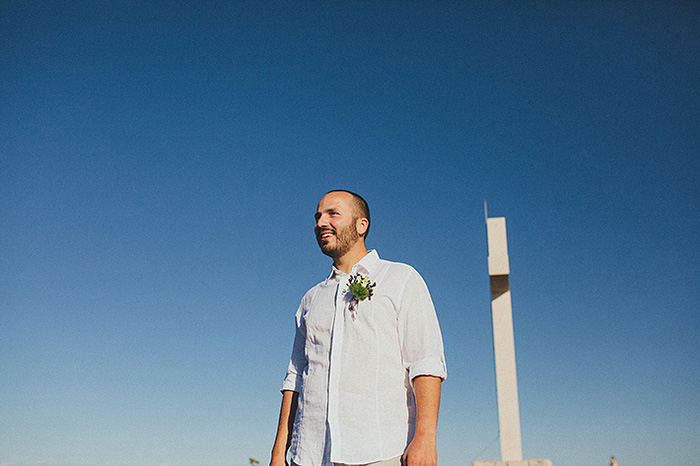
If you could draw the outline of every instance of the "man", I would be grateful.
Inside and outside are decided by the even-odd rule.
[[[329,277],[306,293],[296,314],[296,334],[288,372],[282,387],[283,398],[277,433],[271,456],[271,466],[286,466],[286,452],[290,449],[293,466],[361,465],[384,466],[433,466],[437,464],[436,433],[441,383],[446,376],[442,339],[436,315],[427,287],[418,273],[410,266],[380,259],[376,251],[368,251],[365,244],[370,225],[369,207],[362,197],[348,191],[337,190],[327,193],[319,202],[315,216],[315,235],[322,252],[333,259],[333,268]]]

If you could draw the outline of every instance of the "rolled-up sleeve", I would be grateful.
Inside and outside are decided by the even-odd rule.
[[[447,376],[442,337],[437,317],[429,291],[421,276],[414,269],[410,268],[404,283],[403,291],[399,302],[398,319],[398,326],[399,340],[403,365],[408,370],[411,383],[415,377],[423,375],[435,376],[444,380]]]
[[[301,387],[303,380],[302,374],[308,363],[305,352],[306,329],[303,318],[303,300],[295,314],[296,328],[295,337],[292,352],[289,363],[287,373],[282,385],[281,391],[289,390],[297,392],[301,392]]]

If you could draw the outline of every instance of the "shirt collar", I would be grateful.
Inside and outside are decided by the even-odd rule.
[[[360,273],[371,276],[372,272],[376,269],[380,259],[376,250],[370,250],[365,256],[352,267],[350,274],[356,273]],[[332,266],[332,270],[326,281],[326,282],[335,278],[344,276],[345,274],[334,266]]]

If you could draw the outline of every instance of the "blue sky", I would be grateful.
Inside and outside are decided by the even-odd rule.
[[[700,464],[699,251],[700,215],[700,8],[693,2],[300,2],[4,1],[0,8],[0,465],[246,465],[250,456],[267,463],[277,420],[281,384],[293,340],[293,315],[304,292],[328,274],[330,261],[319,252],[312,235],[314,206],[326,190],[342,187],[361,193],[371,205],[373,221],[368,244],[387,259],[411,263],[430,286],[443,331],[449,375],[444,385],[439,432],[440,465],[449,466],[499,458],[483,201],[489,201],[489,215],[507,218],[524,456],[550,459],[557,465],[603,465],[615,454],[621,465]]]

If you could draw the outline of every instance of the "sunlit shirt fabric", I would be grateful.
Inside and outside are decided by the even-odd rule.
[[[292,390],[300,393],[290,448],[292,459],[299,466],[327,466],[332,463],[365,464],[401,456],[413,436],[415,420],[415,403],[411,382],[417,375],[447,377],[441,333],[431,297],[421,276],[409,265],[381,260],[376,251],[371,251],[352,268],[351,275],[359,272],[376,282],[371,300],[360,301],[355,313],[347,309],[353,294],[347,289],[349,276],[334,267],[329,277],[306,293],[296,314],[296,334],[291,358],[282,390]]]

